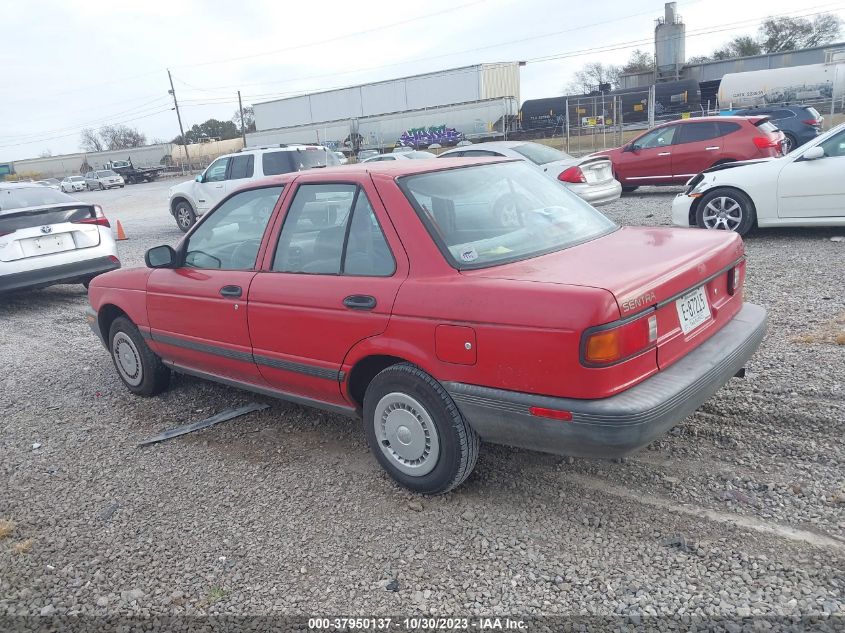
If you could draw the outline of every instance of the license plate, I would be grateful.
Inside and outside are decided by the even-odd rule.
[[[38,256],[75,249],[75,245],[72,236],[67,233],[58,233],[58,234],[21,240],[21,246],[25,257]]]
[[[676,306],[682,331],[687,334],[711,318],[710,310],[706,295],[705,288],[702,286],[691,292],[676,300]]]

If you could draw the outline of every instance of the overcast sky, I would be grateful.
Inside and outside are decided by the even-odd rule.
[[[54,155],[79,151],[80,129],[121,122],[143,131],[149,140],[171,140],[179,131],[172,105],[166,69],[171,70],[186,129],[209,118],[229,119],[237,108],[237,89],[242,91],[245,105],[287,95],[334,88],[484,62],[529,60],[521,75],[521,100],[559,95],[576,70],[589,61],[623,64],[635,47],[652,50],[654,19],[663,14],[663,1],[604,0],[600,3],[567,3],[556,0],[431,0],[415,3],[392,0],[326,0],[306,2],[267,0],[137,0],[113,1],[4,2],[0,46],[3,89],[0,93],[0,161],[30,158],[50,150]],[[687,26],[686,56],[706,54],[737,34],[754,34],[760,21],[769,15],[832,11],[845,19],[845,2],[809,2],[804,7],[792,0],[768,0],[764,3],[729,0],[690,0],[678,2],[678,10]],[[548,56],[558,57],[549,61],[529,61]]]

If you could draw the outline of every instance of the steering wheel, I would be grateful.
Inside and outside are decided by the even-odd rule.
[[[248,239],[238,244],[232,252],[232,259],[233,267],[237,269],[250,269],[254,267],[260,243],[260,239]]]

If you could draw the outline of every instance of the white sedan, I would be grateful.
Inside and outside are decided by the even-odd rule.
[[[769,159],[722,164],[704,171],[688,181],[685,191],[674,198],[672,208],[672,223],[679,226],[735,231],[742,236],[754,227],[801,226],[845,226],[845,124],[841,124],[807,144],[782,157]]]
[[[87,188],[85,179],[80,176],[68,176],[61,181],[60,187],[62,192],[67,193],[72,193],[78,191],[83,191]]]

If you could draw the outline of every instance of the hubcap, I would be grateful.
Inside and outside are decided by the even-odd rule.
[[[729,230],[734,232],[741,223],[743,218],[743,211],[741,206],[735,199],[725,196],[712,199],[704,208],[702,217],[705,227],[709,229]]]
[[[399,471],[412,476],[421,477],[431,472],[436,465],[439,457],[439,438],[436,427],[430,415],[418,401],[404,393],[394,392],[384,396],[377,404],[374,417],[375,433],[380,450]]]
[[[118,332],[114,337],[112,341],[112,352],[115,364],[121,376],[130,386],[139,386],[143,380],[143,372],[139,353],[134,343],[130,337],[123,332]]]
[[[178,219],[181,226],[185,227],[189,227],[191,224],[190,215],[187,209],[181,206],[178,210]]]

